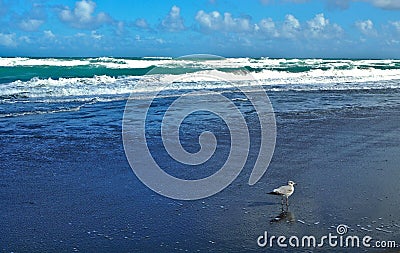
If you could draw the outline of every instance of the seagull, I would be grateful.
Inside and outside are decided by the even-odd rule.
[[[278,195],[282,197],[282,201],[281,203],[283,207],[284,201],[284,197],[286,197],[286,205],[288,208],[288,197],[292,195],[294,191],[294,185],[296,185],[296,183],[292,181],[288,181],[288,185],[280,186],[280,187],[273,190],[273,191],[267,194]]]

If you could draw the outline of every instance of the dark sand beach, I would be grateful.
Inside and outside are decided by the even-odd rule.
[[[337,109],[277,112],[277,143],[272,161],[264,177],[252,187],[247,184],[251,168],[250,163],[232,184],[220,193],[205,199],[193,201],[178,201],[156,194],[141,183],[131,169],[125,156],[121,135],[121,123],[124,101],[88,105],[76,113],[47,114],[21,117],[6,121],[2,119],[4,127],[0,136],[1,163],[0,202],[0,248],[2,252],[216,252],[282,251],[278,246],[266,249],[257,246],[257,238],[266,231],[271,235],[299,236],[312,235],[319,237],[332,233],[336,234],[336,227],[341,224],[348,225],[348,235],[371,236],[374,240],[400,240],[399,196],[400,160],[400,108],[396,106],[345,107]],[[280,185],[285,184],[289,179],[297,183],[295,192],[290,198],[289,212],[277,219],[281,213],[280,198],[265,194]],[[341,248],[322,247],[317,250],[328,252],[333,251],[344,252]],[[301,251],[309,252],[311,248],[288,248],[284,250],[295,252]],[[345,251],[376,251],[368,248],[350,248]],[[159,148],[156,142],[152,148],[156,153]],[[272,96],[272,103],[278,99]]]

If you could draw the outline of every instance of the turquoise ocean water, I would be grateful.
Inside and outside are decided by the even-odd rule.
[[[190,58],[177,59],[152,57],[146,58],[120,58],[102,57],[100,58],[0,58],[0,117],[10,117],[30,114],[63,111],[69,110],[76,111],[80,104],[124,100],[132,93],[145,94],[147,89],[152,92],[162,86],[167,81],[174,80],[175,85],[168,87],[169,94],[178,93],[185,90],[197,90],[201,89],[212,90],[228,90],[233,88],[232,82],[227,82],[223,80],[188,80],[187,76],[191,73],[213,76],[229,73],[239,79],[235,85],[250,86],[260,83],[269,94],[278,94],[282,92],[316,93],[339,92],[344,95],[357,91],[365,93],[397,91],[400,87],[400,60],[360,60],[338,59],[289,59],[251,58],[205,59],[201,60]],[[275,109],[286,110],[288,103],[282,103],[281,107],[278,101]],[[138,83],[144,84],[145,89],[139,91],[135,89]],[[358,101],[362,104],[370,102],[378,103],[372,99],[369,101]],[[309,104],[297,103],[298,109]],[[31,103],[39,104],[33,108]],[[178,81],[184,77],[186,81]]]

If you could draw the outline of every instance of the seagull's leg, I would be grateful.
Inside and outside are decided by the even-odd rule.
[[[286,196],[286,204],[287,208],[289,205],[288,200],[288,196]]]

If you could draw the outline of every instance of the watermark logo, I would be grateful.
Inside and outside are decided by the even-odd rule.
[[[288,247],[297,248],[320,248],[325,247],[338,248],[362,248],[360,247],[369,248],[396,248],[400,246],[394,241],[383,241],[375,240],[370,236],[366,236],[360,237],[356,235],[348,235],[348,226],[343,224],[339,224],[336,229],[336,234],[330,233],[326,235],[319,237],[312,235],[306,235],[301,237],[293,235],[288,237],[283,235],[277,236],[273,235],[269,235],[266,230],[263,235],[260,235],[257,239],[257,245],[260,247],[266,247],[273,248],[271,247],[290,248]]]
[[[243,114],[233,101],[215,89],[209,88],[189,89],[192,90],[182,94],[170,104],[162,118],[161,129],[161,135],[164,148],[172,159],[189,167],[190,166],[202,164],[212,157],[217,147],[217,136],[208,130],[199,135],[198,142],[201,148],[198,152],[190,153],[180,144],[179,129],[181,124],[186,117],[198,111],[208,111],[216,115],[223,120],[229,129],[230,139],[230,149],[228,157],[221,167],[213,174],[204,178],[193,180],[180,179],[167,173],[158,165],[156,157],[149,150],[146,134],[146,119],[150,118],[149,109],[155,100],[160,99],[162,92],[179,88],[179,84],[198,82],[204,83],[223,84],[221,88],[228,87],[233,88],[241,92],[252,105],[260,127],[259,135],[260,143],[259,152],[249,179],[249,184],[253,185],[262,177],[269,165],[275,148],[276,132],[276,122],[272,106],[268,97],[260,83],[249,74],[245,69],[241,69],[239,73],[231,73],[220,71],[199,71],[177,75],[169,75],[163,74],[163,69],[155,68],[147,74],[153,76],[157,85],[152,85],[149,89],[149,83],[139,82],[127,101],[123,117],[122,132],[123,142],[126,156],[131,167],[136,175],[147,187],[164,196],[175,199],[184,200],[195,200],[211,196],[226,188],[240,173],[247,161],[250,148],[250,127]],[[225,59],[221,57],[209,55],[192,55],[177,59],[177,63],[205,64],[205,60],[213,64],[223,63]],[[200,99],[202,103],[193,103],[194,99]]]
[[[336,230],[337,234],[342,235],[346,234],[348,231],[348,226],[343,224],[341,224],[337,226]]]

